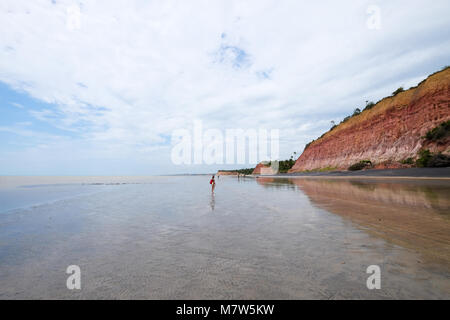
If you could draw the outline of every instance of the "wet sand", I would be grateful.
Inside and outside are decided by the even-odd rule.
[[[432,263],[439,263],[450,266],[450,183],[430,179],[418,186],[414,181],[404,181],[378,180],[375,184],[371,179],[359,180],[338,181],[333,179],[289,179],[287,183],[293,183],[310,198],[315,205],[359,224],[368,232],[398,245],[409,248],[421,253],[422,259]],[[258,183],[277,183],[277,179],[263,179],[258,179]]]
[[[211,194],[208,176],[200,177],[143,177],[137,185],[132,178],[103,178],[100,184],[91,179],[89,192],[81,192],[89,185],[77,180],[78,191],[73,196],[6,211],[0,210],[0,299],[300,299],[450,299],[449,231],[450,183],[446,181],[428,180],[407,181],[349,180],[249,178],[223,177],[217,182],[215,195]],[[82,290],[71,291],[66,288],[66,267],[73,264],[80,265]],[[381,267],[382,290],[368,290],[366,268],[375,264]],[[33,183],[35,189],[22,188],[15,192],[39,190],[39,183]],[[55,190],[61,186],[52,183]]]

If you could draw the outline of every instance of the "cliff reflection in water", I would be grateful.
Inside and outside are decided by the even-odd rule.
[[[338,215],[354,222],[363,227],[370,233],[398,245],[418,251],[427,260],[445,263],[450,265],[450,182],[437,180],[360,180],[297,178],[257,178],[258,183],[268,188],[293,188],[298,189],[307,195],[312,205]]]

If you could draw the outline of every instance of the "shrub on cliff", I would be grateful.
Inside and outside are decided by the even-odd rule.
[[[371,161],[369,160],[363,160],[359,162],[354,164],[349,167],[348,168],[349,171],[356,171],[371,167],[372,165]]]
[[[254,168],[246,168],[244,169],[240,169],[236,171],[241,174],[249,175],[253,173]]]
[[[242,174],[248,175],[252,174],[252,173],[254,169],[255,168],[246,168],[244,169],[227,170],[219,170],[222,172],[236,172]]]
[[[426,149],[418,152],[419,157],[416,161],[416,165],[419,167],[450,167],[450,156],[441,153],[433,154],[430,151]]]
[[[408,158],[401,161],[399,161],[403,164],[412,164],[410,165],[414,164],[414,159],[411,157]]]
[[[362,111],[358,108],[356,108],[353,113],[352,116],[352,117],[360,114],[361,112]]]
[[[450,136],[450,119],[449,121],[443,122],[439,125],[426,133],[425,138],[430,141],[437,141],[445,137]]]
[[[427,167],[428,165],[429,160],[432,158],[432,155],[430,151],[426,149],[425,149],[418,151],[418,157],[416,161],[416,165],[419,167]]]
[[[282,160],[278,161],[278,169],[279,173],[287,173],[289,169],[290,169],[294,166],[295,162],[295,159],[294,161],[292,156],[291,159],[286,160]],[[272,161],[268,161],[270,162],[263,162],[263,163],[266,167],[270,167],[272,165]]]
[[[404,92],[404,88],[402,87],[399,88],[392,93],[392,96],[396,96],[398,94],[402,92]]]
[[[363,110],[363,111],[372,109],[375,105],[375,103],[371,101],[369,102],[367,102],[366,106]]]
[[[434,155],[428,160],[427,167],[450,167],[450,156],[439,153]]]
[[[352,117],[350,116],[348,116],[344,118],[341,123],[343,123],[347,121]]]
[[[279,172],[282,173],[287,173],[289,169],[291,169],[295,163],[295,162],[292,158],[288,160],[282,160],[278,162],[279,166]]]

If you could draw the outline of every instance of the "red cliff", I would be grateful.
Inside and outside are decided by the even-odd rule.
[[[379,167],[397,167],[399,162],[408,158],[415,158],[419,150],[424,147],[433,152],[442,152],[450,155],[450,143],[449,139],[439,143],[427,143],[422,137],[431,129],[443,122],[450,120],[450,67],[429,77],[418,86],[384,99],[377,103],[374,107],[359,114],[342,123],[312,143],[307,147],[289,172],[296,172],[326,168],[346,169],[351,165],[362,160],[369,160]]]
[[[259,163],[255,168],[252,173],[252,174],[265,175],[272,175],[277,173],[272,169],[272,167],[264,163]]]

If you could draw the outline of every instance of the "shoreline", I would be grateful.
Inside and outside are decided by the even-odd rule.
[[[275,175],[249,175],[257,178],[261,177],[268,178],[314,178],[355,179],[419,179],[450,180],[450,167],[443,168],[415,168],[393,169],[373,169],[357,171],[341,171],[319,172],[280,173]]]

